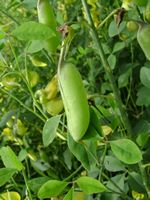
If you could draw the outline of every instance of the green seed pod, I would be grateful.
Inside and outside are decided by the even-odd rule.
[[[70,63],[66,63],[62,68],[58,70],[58,79],[60,90],[62,97],[66,114],[67,118],[67,123],[68,129],[71,135],[75,141],[79,141],[84,135],[88,127],[90,119],[90,116],[88,103],[85,90],[83,84],[80,74],[74,65]]]
[[[138,42],[144,53],[147,59],[150,60],[150,25],[148,24],[143,23],[139,23],[139,29],[137,34],[137,38]]]
[[[53,9],[49,1],[50,0],[38,0],[37,5],[37,9],[39,22],[48,26],[53,30],[56,35],[55,37],[51,37],[51,38],[45,41],[45,49],[50,53],[55,53],[56,50],[60,42],[60,36],[58,32],[56,30],[57,26],[56,19],[54,15]]]

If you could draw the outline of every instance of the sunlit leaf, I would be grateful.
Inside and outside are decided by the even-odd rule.
[[[12,191],[8,192],[7,192],[0,194],[0,200],[21,200],[21,198],[19,194],[19,193]]]
[[[57,196],[63,191],[68,184],[67,182],[55,180],[51,180],[49,181],[48,181],[41,186],[38,192],[38,197],[41,198],[48,198],[52,197]]]
[[[23,165],[22,164],[19,160],[18,158],[13,151],[9,146],[5,147],[2,147],[0,150],[0,155],[5,166],[5,167],[9,168],[13,168],[19,171],[23,169]]]
[[[107,190],[105,186],[99,181],[93,178],[84,176],[79,178],[78,177],[77,181],[76,181],[79,186],[83,191],[84,193],[89,194],[98,193],[103,192]]]

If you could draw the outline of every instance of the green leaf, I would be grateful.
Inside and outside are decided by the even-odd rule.
[[[19,160],[18,158],[13,151],[9,146],[5,147],[2,147],[0,150],[0,155],[4,164],[6,168],[10,168],[10,167],[15,169],[19,171],[23,169],[23,165],[22,164]]]
[[[63,200],[73,200],[73,192],[74,192],[72,187],[65,196]]]
[[[125,183],[124,184],[125,180],[125,175],[124,174],[121,174],[117,175],[111,178],[107,183],[107,187],[112,190],[117,192],[121,192],[120,191],[118,188],[119,187],[121,189],[124,191],[125,187],[124,189]],[[117,187],[112,183],[113,180],[114,184],[115,182],[117,186],[118,184],[118,187]]]
[[[132,71],[131,68],[129,68],[119,76],[118,81],[119,88],[121,88],[126,87],[129,81],[129,77],[130,77]]]
[[[49,119],[47,121],[44,126],[43,131],[43,136],[42,134],[43,142],[44,146],[46,147],[51,143],[52,143],[56,135],[56,133],[60,120],[61,115],[57,115],[57,116],[52,117]]]
[[[9,179],[13,176],[16,171],[15,169],[9,168],[0,168],[0,186],[4,185],[8,180],[9,182]]]
[[[0,198],[1,196],[0,200],[21,200],[20,194],[14,191],[10,191],[10,193],[8,190],[7,192],[0,194]]]
[[[71,170],[72,166],[72,160],[73,156],[68,147],[63,154],[65,164],[66,164],[69,170]]]
[[[82,139],[83,140],[88,140],[94,139],[96,140],[101,138],[99,137],[103,137],[103,132],[101,126],[101,124],[96,112],[94,107],[92,106],[90,106],[90,121],[89,126],[85,134]]]
[[[129,173],[128,181],[130,188],[131,186],[132,190],[140,192],[145,192],[145,188],[143,184],[142,178],[140,174],[134,171],[130,172]]]
[[[48,181],[49,181],[50,178],[48,177],[38,177],[33,179],[32,179],[28,181],[29,188],[34,192],[37,193],[41,186]]]
[[[30,21],[31,22],[27,22],[23,23],[12,32],[12,35],[16,37],[21,40],[26,40],[30,41],[33,40],[45,40],[55,36],[55,35],[54,31],[49,28],[49,27],[44,24],[41,24],[36,22]]]
[[[149,0],[133,0],[134,3],[138,6],[146,6],[148,1]]]
[[[43,49],[45,45],[43,44],[45,43],[41,40],[33,40],[27,48],[26,51],[28,53],[35,53]]]
[[[75,142],[69,133],[67,139],[68,146],[70,150],[77,159],[82,163],[83,167],[89,170],[90,169],[90,165],[87,152],[86,151],[83,145],[83,144]]]
[[[150,89],[150,68],[144,67],[142,67],[140,71],[140,79],[141,81],[144,86]]]
[[[113,49],[113,53],[115,53],[119,51],[125,47],[125,43],[123,42],[118,42],[116,43],[115,44]]]
[[[136,140],[136,141],[140,147],[141,145],[142,149],[144,146],[148,141],[150,137],[150,131],[148,132],[139,134]]]
[[[84,193],[89,194],[98,193],[103,192],[107,190],[105,186],[99,181],[93,178],[84,176],[79,178],[78,177],[77,181],[76,181],[79,186],[83,191]]]
[[[51,180],[49,181],[48,181],[41,186],[38,192],[38,197],[41,198],[48,198],[52,197],[57,196],[63,191],[68,184],[67,182],[55,180]]]
[[[133,164],[138,163],[141,159],[142,161],[142,156],[141,152],[137,146],[134,142],[128,139],[117,139],[119,140],[111,141],[110,142],[111,148],[115,156],[120,160],[127,164]]]
[[[105,156],[104,165],[107,170],[111,172],[115,172],[125,170],[125,165],[119,161],[119,160],[112,156]]]
[[[15,115],[16,111],[16,110],[11,109],[11,110],[7,112],[1,117],[0,124],[0,128],[4,127],[9,120],[10,120],[13,115]]]
[[[150,89],[146,87],[141,87],[138,92],[137,94],[138,98],[137,97],[136,105],[141,106],[146,105],[144,106],[149,106],[150,104]]]
[[[31,0],[33,1],[29,0],[24,0],[22,3],[22,5],[28,9],[31,9],[36,8],[37,4],[37,0]]]
[[[4,38],[5,38],[5,32],[1,31],[0,32],[0,40]]]
[[[115,20],[111,22],[109,26],[108,31],[110,37],[113,37],[117,35],[121,32],[122,32],[122,31],[125,27],[126,26],[126,22],[122,22],[118,28],[117,25],[115,21]]]
[[[110,54],[107,60],[108,60],[108,62],[112,70],[115,68],[116,64],[116,56],[112,54]]]

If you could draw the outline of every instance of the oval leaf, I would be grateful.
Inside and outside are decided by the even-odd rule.
[[[54,139],[55,138],[57,129],[60,121],[60,117],[62,116],[58,115],[53,117],[52,117],[49,119],[47,121],[44,126],[43,131],[43,143],[46,148]]]
[[[41,187],[38,192],[38,197],[41,198],[48,198],[52,197],[57,196],[63,191],[68,184],[67,182],[55,180],[49,180],[51,181],[47,181],[45,184],[44,183]]]
[[[90,165],[88,155],[84,147],[81,143],[78,143],[74,141],[70,134],[68,134],[67,140],[68,146],[73,155],[82,163],[83,167],[89,170],[90,169]]]
[[[84,176],[82,177],[81,177],[77,179],[77,183],[81,189],[82,189],[84,193],[89,194],[98,193],[103,192],[107,190],[105,186],[99,181],[93,178]]]
[[[0,171],[0,186],[4,185],[8,180],[9,182],[9,180],[13,175],[16,171],[15,169],[9,168],[1,168]]]
[[[111,156],[105,156],[104,165],[107,170],[111,172],[115,172],[125,170],[125,165],[116,158]]]
[[[142,84],[146,87],[150,89],[150,68],[144,67],[142,67],[140,73],[140,77]]]
[[[31,21],[29,22],[27,22],[23,23],[12,32],[12,35],[16,37],[21,40],[26,40],[30,41],[33,40],[45,40],[55,36],[55,34],[53,30],[52,30],[47,26],[46,25]]]
[[[19,160],[18,158],[13,151],[9,146],[5,147],[2,147],[0,150],[0,155],[5,166],[5,167],[10,168],[10,167],[15,169],[19,171],[23,169],[23,165],[22,164]]]
[[[120,160],[127,164],[133,164],[138,163],[141,159],[142,161],[142,155],[139,149],[135,143],[128,139],[120,139],[118,140],[112,141],[110,142],[111,148],[116,157]]]

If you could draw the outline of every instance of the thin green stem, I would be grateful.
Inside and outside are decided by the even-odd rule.
[[[63,40],[62,43],[62,45],[59,58],[58,65],[58,73],[59,73],[64,61],[64,58],[66,50],[66,46],[64,41],[66,40]]]
[[[3,11],[5,10],[0,9],[1,14],[2,13],[13,21],[18,25],[20,24],[14,17],[9,14],[8,13],[8,12]]]
[[[100,57],[101,61],[102,64],[105,70],[105,73],[108,75],[110,82],[115,98],[117,104],[120,111],[121,117],[122,122],[127,131],[129,136],[131,137],[132,131],[132,127],[131,129],[130,123],[125,110],[123,106],[123,105],[122,101],[120,97],[120,93],[117,87],[114,76],[113,75],[111,68],[109,65],[102,47],[97,31],[94,25],[93,19],[92,19],[88,5],[86,1],[87,0],[81,0],[87,16],[87,20],[91,28],[92,32],[92,34],[91,32],[94,41],[97,46],[98,53]]]
[[[102,171],[101,172],[101,176],[102,176],[109,181],[119,190],[121,194],[123,194],[126,198],[131,199],[117,184],[112,180]],[[101,171],[102,168],[102,163],[99,163],[99,162],[95,156],[89,151],[85,144],[86,143],[83,143],[86,150],[92,157],[96,162],[96,163],[98,167],[98,169],[99,167]],[[106,146],[104,150],[104,156],[106,154],[105,151],[107,151],[107,150]]]
[[[102,22],[98,25],[98,29],[102,27],[114,14],[118,12],[119,9],[116,9],[112,11]]]
[[[25,171],[24,170],[23,168],[22,172],[24,179],[27,191],[27,198],[28,200],[32,200],[32,197],[30,189],[28,185],[28,182]]]
[[[41,120],[45,123],[45,119],[40,116],[42,115],[39,115],[39,114],[35,112],[31,109],[28,107],[16,97],[12,94],[8,92],[1,87],[0,88],[1,91],[9,96],[17,102],[23,107],[27,110],[35,115]]]
[[[63,181],[67,181],[71,179],[73,177],[82,169],[82,165],[80,165],[73,173],[63,180]]]
[[[147,194],[147,195],[150,200],[150,188],[149,184],[148,179],[149,178],[146,172],[146,170],[142,163],[143,162],[140,162],[138,163],[141,174],[143,181],[143,183],[145,187]]]

